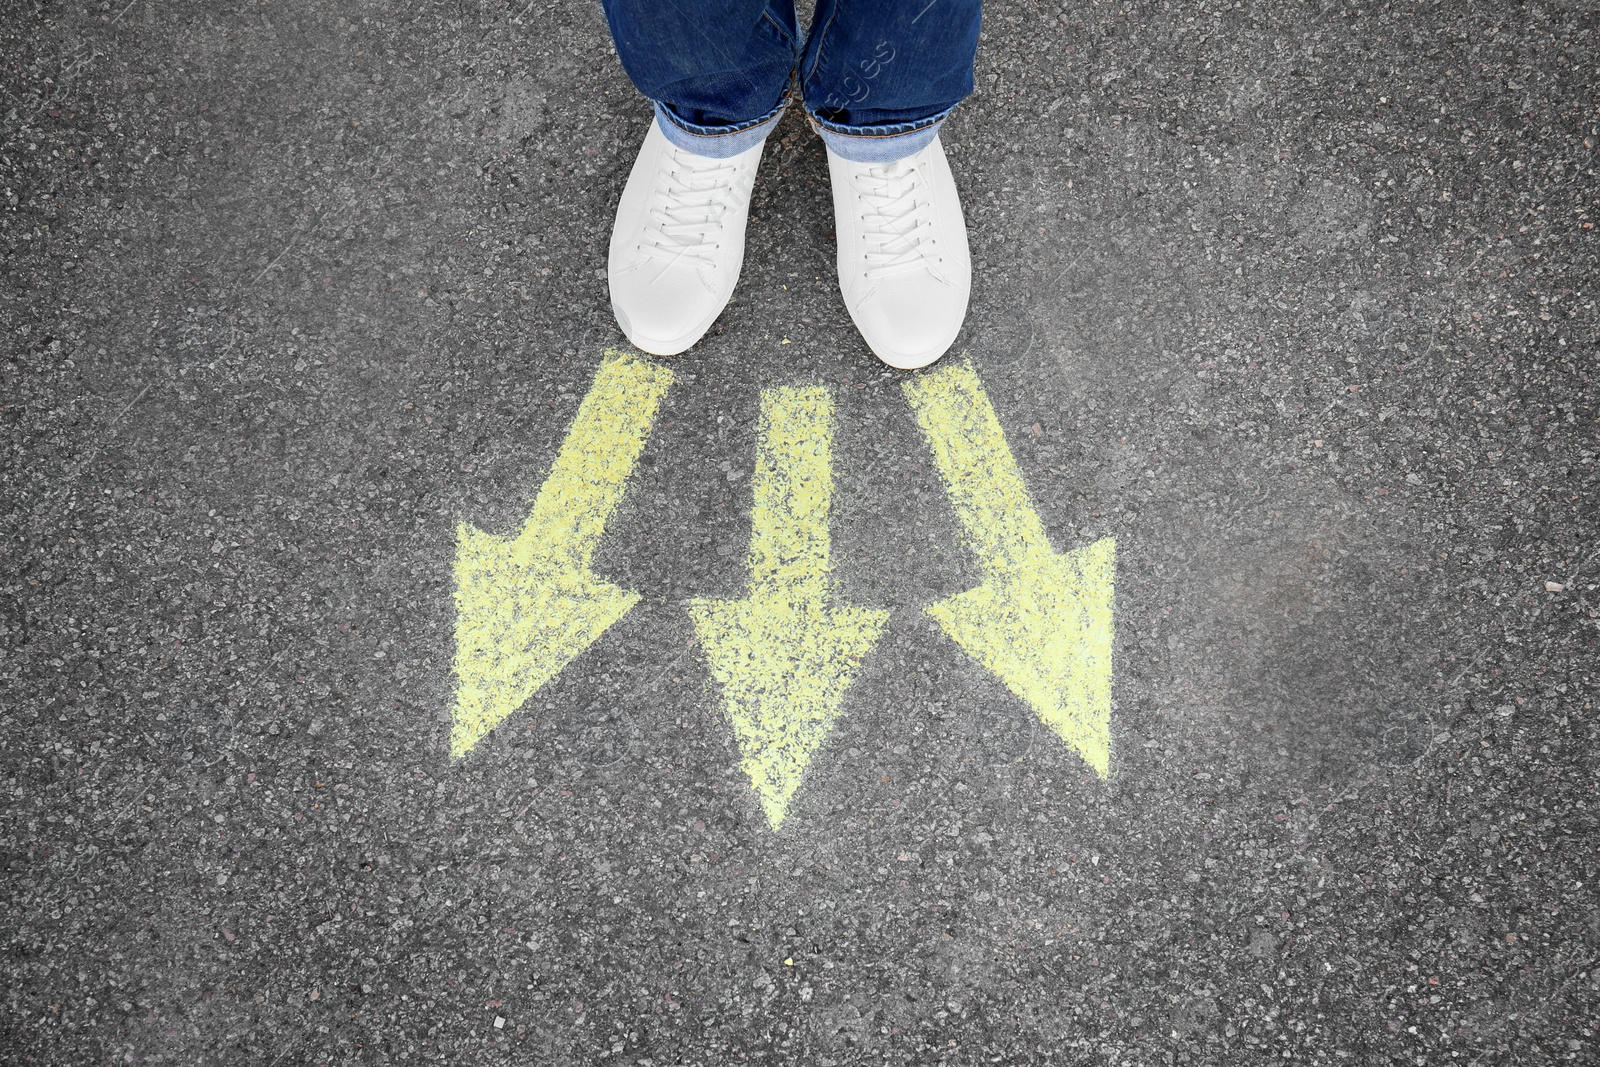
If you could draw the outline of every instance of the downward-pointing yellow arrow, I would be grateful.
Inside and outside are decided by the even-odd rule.
[[[764,391],[755,471],[749,596],[742,601],[695,600],[688,606],[741,749],[743,764],[773,829],[781,824],[806,766],[836,721],[844,692],[856,674],[859,662],[875,645],[889,614],[885,611],[826,604],[830,598],[831,400],[824,388],[787,388]]]
[[[1109,771],[1115,539],[1106,537],[1084,548],[1058,555],[1053,552],[993,409],[970,362],[961,362],[909,380],[902,386],[931,449],[955,511],[985,575],[983,584],[925,609],[961,647],[1001,679],[1104,778]]]
[[[457,615],[455,671],[458,683],[451,738],[451,756],[461,757],[637,603],[638,595],[596,578],[589,569],[593,553],[621,497],[673,376],[667,369],[614,350],[608,352],[520,532],[513,539],[487,534],[466,523],[459,526],[455,569]]]

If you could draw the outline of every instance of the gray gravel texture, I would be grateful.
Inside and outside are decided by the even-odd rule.
[[[977,286],[965,335],[1057,548],[1119,538],[1114,774],[1103,783],[919,612],[979,579],[897,383],[854,334],[837,295],[824,152],[792,116],[768,143],[739,293],[710,336],[689,354],[595,569],[646,600],[464,762],[447,758],[455,525],[517,528],[615,328],[602,272],[611,212],[647,120],[591,3],[121,0],[95,6],[8,0],[1,23],[0,705],[5,719],[2,1060],[19,1064],[1423,1064],[1597,1063],[1600,1004],[1597,791],[1597,341],[1600,16],[1585,2],[989,4],[975,94],[945,131],[971,228]],[[820,381],[835,387],[840,415],[835,555],[844,599],[891,609],[891,623],[779,833],[765,828],[682,607],[688,597],[741,595],[759,389]]]

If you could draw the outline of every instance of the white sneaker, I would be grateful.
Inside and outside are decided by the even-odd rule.
[[[610,243],[608,267],[610,295],[616,320],[632,344],[655,355],[674,355],[687,349],[702,337],[728,303],[740,273],[751,192],[763,147],[762,143],[728,159],[707,158],[673,146],[653,119],[620,199]]]
[[[866,343],[883,362],[898,369],[913,369],[933,363],[952,345],[964,320],[971,288],[971,264],[959,196],[938,136],[928,146],[909,157],[887,164],[852,163],[828,151],[836,224],[838,273],[844,302]]]

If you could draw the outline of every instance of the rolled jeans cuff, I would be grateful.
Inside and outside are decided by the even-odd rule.
[[[823,120],[808,110],[807,116],[830,150],[845,160],[856,163],[875,164],[889,163],[909,156],[923,149],[935,139],[943,122],[954,111],[951,107],[928,119],[911,122],[874,126],[848,126]]]
[[[768,113],[753,121],[731,126],[705,126],[689,123],[677,117],[661,101],[653,101],[656,119],[664,135],[674,146],[698,155],[711,158],[731,158],[761,144],[781,117],[789,101],[788,94]]]

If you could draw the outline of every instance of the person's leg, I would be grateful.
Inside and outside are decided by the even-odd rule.
[[[751,191],[765,138],[777,122],[787,101],[787,83],[797,60],[797,30],[790,0],[603,0],[621,63],[637,88],[655,104],[655,114],[619,202],[609,250],[608,274],[612,305],[620,328],[638,348],[666,356],[685,350],[701,338],[727,304],[740,272]]]
[[[801,84],[807,113],[832,151],[855,162],[887,162],[912,154],[932,141],[946,115],[971,92],[981,13],[981,0],[819,0],[801,69]]]
[[[805,109],[826,143],[836,218],[837,260],[842,297],[855,323],[874,354],[891,366],[911,370],[937,360],[953,343],[964,320],[971,287],[970,261],[959,197],[939,139],[939,128],[956,104],[972,90],[981,0],[820,0],[800,72]]]
[[[752,146],[778,118],[786,101],[789,78],[797,63],[799,35],[791,0],[601,0],[622,66],[640,93],[654,102],[668,137],[680,146],[704,155],[727,156]]]

